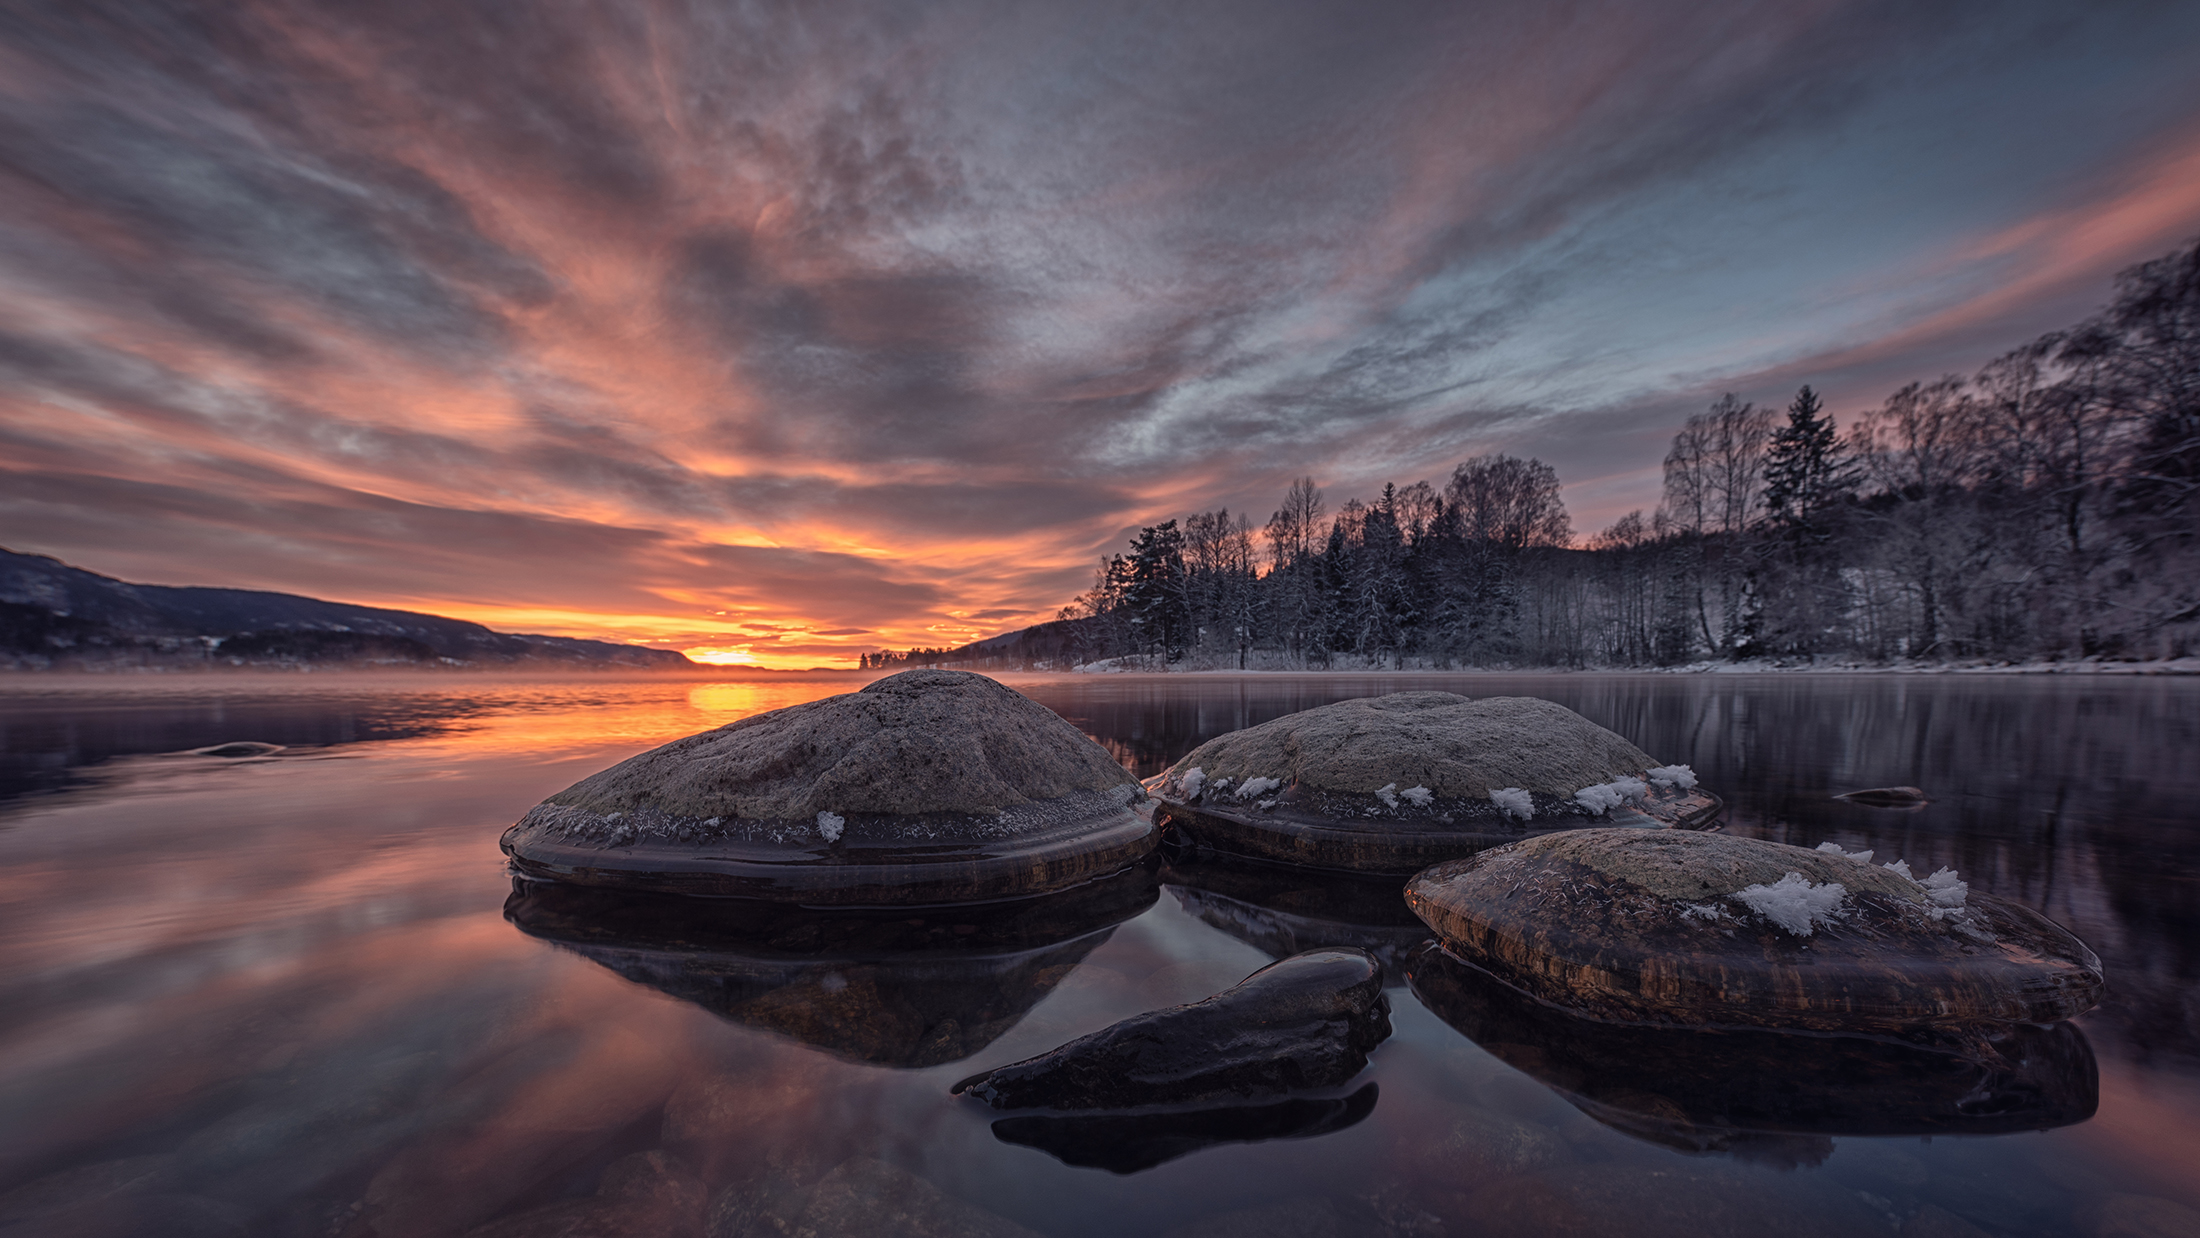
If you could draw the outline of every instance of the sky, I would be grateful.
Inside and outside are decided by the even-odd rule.
[[[1140,526],[1223,506],[1263,523],[1295,476],[1312,475],[1334,508],[1498,451],[1552,463],[1580,535],[1658,502],[1661,457],[1680,422],[1725,392],[1776,405],[1810,382],[1843,424],[1906,382],[1962,372],[2101,306],[2116,271],[2200,236],[2200,4],[1814,1],[1053,3],[235,2],[202,5],[0,3],[0,544],[133,581],[268,589],[466,617],[497,628],[658,644],[729,664],[846,667],[860,651],[957,644],[1050,618]]]

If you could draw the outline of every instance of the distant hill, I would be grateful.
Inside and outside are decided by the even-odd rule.
[[[499,633],[476,623],[428,614],[331,602],[297,595],[236,589],[132,584],[79,569],[50,557],[0,550],[0,669],[37,670],[221,667],[539,668],[681,670],[697,665],[675,651],[556,636]]]

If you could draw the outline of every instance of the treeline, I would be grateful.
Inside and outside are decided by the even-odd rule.
[[[2200,645],[2200,243],[2119,274],[2112,303],[2092,318],[2009,351],[1974,374],[1908,384],[1841,430],[1809,386],[1775,410],[1728,395],[1685,423],[1664,460],[1664,499],[1649,518],[1636,511],[1576,546],[1555,471],[1539,461],[1487,454],[1461,463],[1441,486],[1419,481],[1331,511],[1311,479],[1299,479],[1264,526],[1222,509],[1146,528],[1054,622],[956,650],[866,655],[866,665],[933,664],[1054,668],[1121,658],[1127,665],[1259,668],[1666,665],[1713,659],[1842,657],[1870,661],[2185,657]]]

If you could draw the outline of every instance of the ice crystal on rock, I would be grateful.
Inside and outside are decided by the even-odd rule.
[[[1520,787],[1509,787],[1489,792],[1491,801],[1506,814],[1525,821],[1533,817],[1534,809],[1530,793]]]
[[[821,811],[817,814],[816,821],[818,830],[828,843],[837,842],[842,835],[845,824],[845,817],[826,811]]]
[[[1205,783],[1204,768],[1195,766],[1185,772],[1179,779],[1185,798],[1189,801],[1198,799]]]
[[[1664,788],[1678,787],[1683,790],[1693,789],[1697,784],[1697,779],[1690,766],[1683,763],[1649,768],[1645,772],[1645,776],[1651,784]]]
[[[1875,851],[1870,849],[1856,852],[1848,852],[1836,843],[1830,841],[1819,844],[1817,851],[1841,856],[1863,863],[1869,863],[1873,858]]]
[[[1240,800],[1253,798],[1278,789],[1283,785],[1280,779],[1272,777],[1256,777],[1247,778],[1238,788],[1237,795]]]
[[[1835,923],[1840,917],[1847,890],[1839,883],[1812,884],[1798,872],[1790,872],[1772,885],[1756,884],[1742,888],[1731,896],[1788,932],[1798,936],[1811,936],[1815,925]]]
[[[1425,786],[1415,786],[1400,792],[1400,796],[1416,807],[1426,807],[1433,798],[1433,792]]]
[[[1623,777],[1610,782],[1582,788],[1574,796],[1576,802],[1594,814],[1603,814],[1629,801],[1640,801],[1647,793],[1649,785],[1640,779]]]

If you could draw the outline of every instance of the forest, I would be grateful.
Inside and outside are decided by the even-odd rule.
[[[1841,427],[1809,386],[1771,407],[1728,394],[1685,422],[1664,459],[1662,501],[1578,542],[1550,465],[1496,453],[1462,461],[1440,485],[1422,480],[1331,509],[1312,478],[1299,478],[1264,524],[1222,508],[1145,528],[1054,621],[960,648],[863,654],[863,666],[1061,669],[1100,663],[1127,669],[1218,669],[1644,667],[1727,661],[1907,663],[2175,659],[2200,648],[2200,245],[2121,271],[2110,304],[2089,319],[2007,351],[1974,373],[1909,383]]]

